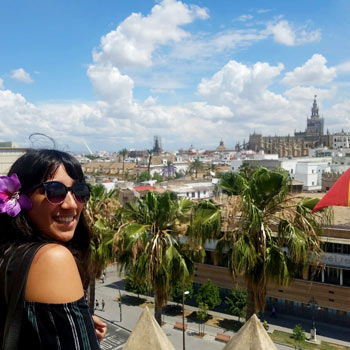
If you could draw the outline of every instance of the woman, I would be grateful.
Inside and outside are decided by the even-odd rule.
[[[81,166],[75,158],[66,153],[54,150],[30,150],[13,164],[7,177],[0,177],[0,345],[3,341],[8,308],[6,296],[7,291],[3,290],[8,273],[4,266],[10,261],[15,261],[13,257],[18,259],[27,246],[37,245],[38,249],[31,262],[25,287],[25,299],[18,345],[18,349],[30,347],[37,349],[99,349],[98,340],[102,339],[106,332],[106,325],[96,317],[90,315],[84,293],[89,283],[89,253],[90,233],[82,213],[84,204],[90,197],[90,188],[85,182]]]

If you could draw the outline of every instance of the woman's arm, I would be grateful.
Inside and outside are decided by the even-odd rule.
[[[27,301],[47,304],[57,304],[58,308],[62,304],[68,304],[81,299],[84,294],[83,288],[79,272],[73,256],[67,248],[59,244],[48,244],[39,249],[35,256],[29,270],[25,293],[25,298]],[[107,330],[107,325],[97,317],[93,316],[93,322],[96,335],[99,341],[103,339]],[[88,315],[88,308],[87,305],[83,312],[85,316],[85,311]],[[85,327],[89,328],[90,322],[86,319],[87,323]],[[67,328],[71,328],[71,323],[69,323]],[[65,310],[69,309],[68,305]],[[64,324],[60,325],[64,328]]]
[[[30,268],[25,292],[25,299],[29,301],[45,303],[51,303],[55,304],[72,302],[81,298],[84,294],[83,288],[79,272],[73,256],[67,248],[59,244],[48,244],[40,248],[34,258]]]

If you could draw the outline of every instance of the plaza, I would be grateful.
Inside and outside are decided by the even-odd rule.
[[[128,336],[134,328],[143,310],[140,306],[124,303],[122,303],[120,312],[119,291],[123,295],[134,295],[123,290],[123,277],[119,275],[119,271],[116,265],[112,265],[107,270],[106,279],[104,285],[96,280],[96,297],[100,302],[103,298],[106,304],[104,311],[100,310],[95,310],[96,314],[108,323],[108,332],[106,338],[101,344],[101,349],[119,350],[123,348]],[[206,335],[202,338],[197,337],[198,329],[198,324],[186,320],[188,327],[186,331],[185,342],[187,349],[214,350],[222,350],[226,343],[215,340],[217,333],[223,333],[233,337],[234,332],[221,328],[205,325],[205,331]],[[315,321],[319,340],[341,345],[345,346],[349,346],[350,342],[350,337],[347,328]],[[303,328],[308,332],[311,326],[310,320],[306,320],[290,316],[285,316],[279,313],[275,319],[266,314],[264,317],[268,322],[270,326],[269,331],[279,330],[290,333],[296,324],[301,323]],[[181,316],[174,316],[164,315],[163,320],[165,323],[162,328],[168,338],[177,350],[183,350],[181,330],[174,329],[175,322],[181,322]],[[209,311],[210,315],[224,317],[230,319],[237,319],[233,316],[220,314],[213,311]],[[277,349],[282,350],[291,349],[291,347],[276,343]],[[196,310],[196,308],[186,305],[184,310]],[[147,297],[148,302],[154,299]]]

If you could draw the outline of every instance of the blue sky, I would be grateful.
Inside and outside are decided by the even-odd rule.
[[[55,139],[59,147],[75,151],[85,151],[85,142],[93,150],[147,149],[151,147],[154,135],[161,135],[164,148],[171,150],[189,147],[192,143],[196,148],[213,149],[223,140],[228,148],[248,139],[250,132],[259,132],[265,135],[287,135],[305,129],[314,96],[316,94],[321,114],[325,119],[325,128],[333,132],[350,129],[350,50],[348,14],[350,10],[350,2],[346,0],[245,1],[219,0],[184,1],[166,0],[161,1],[81,0],[70,1],[36,0],[27,1],[3,0],[0,4],[0,112],[1,141],[10,140],[21,146],[31,145],[28,138],[31,133],[44,133]]]

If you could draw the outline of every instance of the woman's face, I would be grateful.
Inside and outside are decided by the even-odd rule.
[[[68,242],[73,238],[76,227],[78,223],[81,212],[83,208],[83,204],[77,201],[70,190],[68,192],[65,199],[61,204],[51,204],[46,198],[44,188],[40,187],[31,194],[30,198],[32,202],[32,208],[28,213],[29,218],[35,227],[47,236],[57,241],[64,242]],[[64,165],[61,164],[53,176],[45,181],[57,181],[62,183],[66,186],[71,187],[75,181],[67,174]]]

